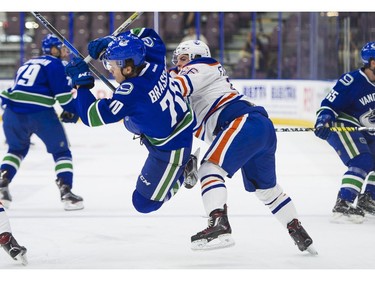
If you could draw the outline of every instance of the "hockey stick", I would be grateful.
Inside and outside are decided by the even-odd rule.
[[[330,131],[337,132],[349,132],[360,131],[375,132],[375,127],[330,127]],[[313,128],[275,128],[275,131],[278,132],[307,132],[314,131],[317,129]]]
[[[123,31],[137,19],[144,13],[142,12],[135,12],[123,23],[110,35],[115,36],[116,36]],[[83,60],[87,63],[89,63],[93,58],[89,55]]]
[[[68,48],[75,56],[80,57],[84,60],[84,57],[69,41],[64,38],[64,36],[53,27],[39,12],[31,12],[34,17],[46,28],[58,38],[64,45],[68,47]],[[101,80],[113,91],[116,89],[108,79],[102,74],[90,63],[88,63],[88,65],[91,71]]]

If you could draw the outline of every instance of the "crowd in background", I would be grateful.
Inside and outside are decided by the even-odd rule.
[[[353,12],[351,13],[303,12],[152,12],[145,12],[131,27],[141,26],[156,27],[166,44],[169,54],[183,39],[196,38],[208,43],[214,56],[222,63],[233,78],[300,79],[309,79],[322,80],[333,79],[340,73],[360,66],[358,48],[366,42],[374,39],[375,21],[372,13]],[[130,16],[133,12],[44,12],[43,15],[80,51],[85,52],[88,41],[109,34]],[[0,57],[3,57],[2,46],[19,43],[15,36],[24,40],[18,53],[13,56],[18,56],[17,66],[22,61],[39,54],[40,46],[40,39],[48,32],[30,13],[4,12],[0,16]],[[25,34],[20,37],[21,30]],[[167,57],[169,63],[171,57]]]

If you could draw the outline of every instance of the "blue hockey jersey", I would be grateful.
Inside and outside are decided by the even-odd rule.
[[[137,32],[131,31],[145,42],[146,48],[146,65],[137,77],[126,79],[115,91],[112,98],[98,100],[90,93],[88,89],[82,88],[78,88],[77,102],[80,118],[87,126],[98,126],[123,120],[125,127],[131,132],[138,135],[143,135],[154,145],[165,150],[174,150],[183,147],[190,147],[192,140],[192,129],[194,125],[194,120],[192,111],[185,102],[166,69],[165,60],[166,49],[164,44],[159,36],[153,30],[147,29],[138,29]]]
[[[65,69],[61,59],[48,55],[46,55],[31,59],[26,62],[18,69],[14,83],[14,85],[9,89],[2,92],[1,97],[4,104],[13,111],[17,113],[24,113],[24,114],[37,112],[48,109],[51,109],[57,100],[63,108],[64,110],[75,113],[74,101],[72,97],[70,82],[69,78],[65,75]]]
[[[343,74],[322,102],[320,108],[317,113],[318,115],[324,113],[333,115],[337,121],[341,121],[348,122],[355,126],[375,127],[375,84],[369,80],[364,72],[360,69]]]

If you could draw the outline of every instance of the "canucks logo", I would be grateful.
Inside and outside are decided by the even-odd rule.
[[[370,109],[359,117],[359,120],[362,125],[366,127],[375,127],[375,110],[374,110],[370,108]],[[375,133],[371,133],[367,132],[370,134],[374,134]]]
[[[121,86],[117,88],[116,93],[116,94],[127,95],[131,93],[134,88],[133,84],[129,82],[124,82],[124,83],[120,85]]]
[[[119,46],[123,46],[121,47],[126,46],[127,46],[129,42],[129,40],[122,40],[119,42]]]
[[[154,41],[151,39],[153,38],[147,37],[143,38],[142,39],[145,45],[149,47],[153,47],[154,45]]]

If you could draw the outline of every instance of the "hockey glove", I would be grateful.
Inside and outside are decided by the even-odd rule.
[[[89,89],[93,88],[94,86],[94,82],[95,80],[93,76],[92,76],[88,66],[85,61],[81,58],[77,57],[74,57],[65,67],[65,72],[72,80],[72,86],[76,88],[77,88],[77,86],[85,87]]]
[[[94,40],[89,43],[88,48],[89,55],[94,59],[98,59],[105,50],[109,44],[109,43],[113,41],[115,37],[111,36],[108,36],[100,38]]]
[[[314,132],[316,136],[324,140],[326,140],[329,136],[331,133],[330,127],[331,129],[333,122],[333,120],[332,115],[328,114],[323,114],[318,116],[315,126],[315,130]]]
[[[70,112],[64,111],[63,111],[60,116],[60,120],[65,123],[76,123],[78,121],[79,117],[78,115]]]

